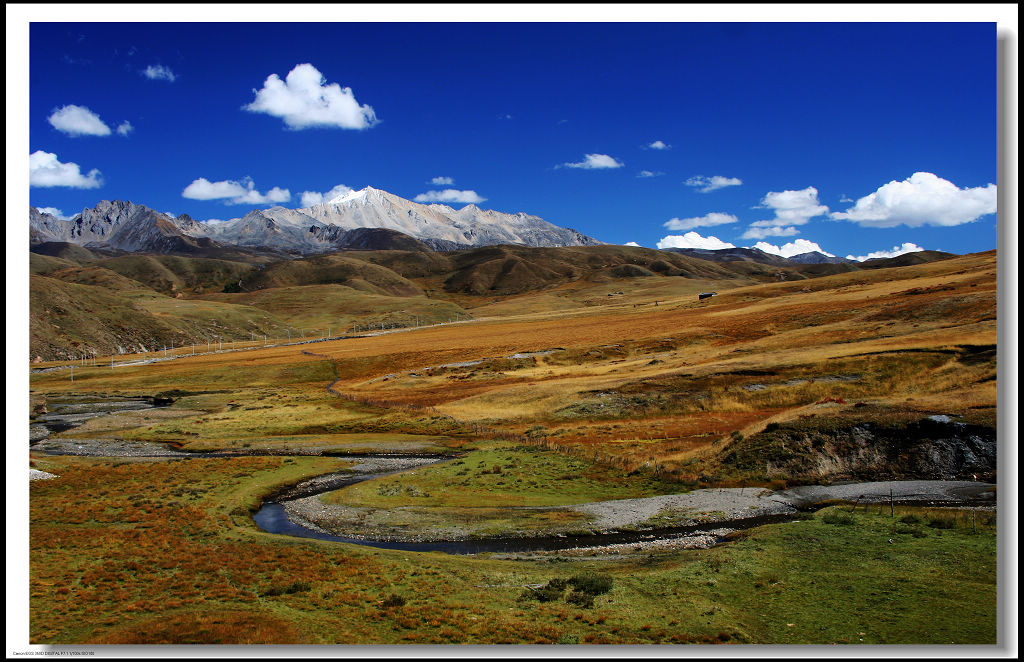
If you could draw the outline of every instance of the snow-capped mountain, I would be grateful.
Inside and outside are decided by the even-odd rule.
[[[377,229],[399,232],[424,242],[431,248],[445,250],[499,244],[514,244],[530,246],[565,246],[598,245],[603,243],[574,230],[560,227],[526,213],[509,214],[480,208],[471,204],[457,210],[442,204],[419,204],[381,190],[368,187],[307,208],[291,209],[277,206],[262,210],[254,210],[242,217],[225,221],[196,222],[187,216],[174,217],[130,202],[104,200],[95,209],[86,209],[68,222],[30,208],[30,227],[33,242],[58,241],[130,251],[167,250],[169,238],[199,240],[227,246],[259,247],[311,253],[326,252],[346,247],[354,229]]]
[[[413,202],[382,190],[367,187],[312,206],[294,210],[278,207],[252,212],[242,218],[210,226],[207,236],[219,242],[240,245],[266,245],[314,252],[334,249],[332,238],[335,234],[324,229],[378,228],[397,231],[425,242],[433,247],[446,249],[499,244],[517,244],[531,246],[559,246],[596,245],[603,243],[575,231],[554,225],[538,217],[522,213],[511,214],[481,209],[472,203],[458,210],[443,204],[427,205]],[[256,244],[257,234],[255,226],[263,226],[265,235],[274,237],[275,244]]]

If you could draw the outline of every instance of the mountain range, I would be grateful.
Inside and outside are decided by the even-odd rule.
[[[550,247],[600,245],[604,243],[571,229],[559,227],[531,214],[488,211],[471,204],[457,210],[442,204],[422,205],[370,186],[306,208],[290,209],[278,206],[250,212],[240,218],[199,222],[186,215],[175,216],[127,201],[104,201],[66,221],[30,206],[30,240],[33,246],[48,242],[64,242],[95,249],[130,252],[198,254],[225,247],[241,247],[302,254],[325,253],[347,248],[392,248],[448,251],[497,244]]]

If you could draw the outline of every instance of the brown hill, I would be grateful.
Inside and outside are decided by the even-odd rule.
[[[274,335],[285,324],[265,311],[245,306],[170,298],[144,288],[129,290],[110,288],[111,283],[99,280],[97,284],[75,283],[45,276],[30,276],[29,332],[31,357],[46,360],[62,358],[73,359],[95,352],[99,356],[119,353],[156,350],[166,345],[183,346],[221,337],[225,340],[249,340],[251,333]],[[90,274],[99,277],[103,271],[122,283],[129,280],[105,270],[80,273],[84,281]]]
[[[99,256],[91,251],[79,245],[67,242],[51,241],[32,246],[31,251],[34,254],[56,257],[74,262],[83,263],[98,259]]]
[[[255,269],[254,265],[248,263],[207,258],[193,258],[165,255],[141,255],[131,254],[103,260],[96,264],[143,284],[154,290],[166,294],[188,291],[199,293],[205,291],[221,291],[227,285],[243,278]]]
[[[341,284],[360,290],[383,294],[391,294],[399,296],[410,296],[421,294],[422,290],[410,281],[391,270],[364,260],[356,259],[343,252],[303,259],[277,262],[252,272],[238,282],[238,291],[250,291],[278,287],[318,284]]]

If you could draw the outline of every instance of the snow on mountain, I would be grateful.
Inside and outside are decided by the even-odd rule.
[[[95,247],[106,247],[129,251],[173,250],[174,244],[202,239],[224,245],[281,249],[306,253],[326,252],[343,248],[349,231],[363,228],[396,231],[422,241],[433,248],[446,250],[497,244],[516,244],[530,246],[563,246],[596,245],[603,243],[576,231],[558,226],[523,212],[510,214],[480,208],[471,204],[457,210],[442,204],[420,204],[372,187],[366,187],[305,208],[291,209],[278,206],[249,212],[242,217],[223,221],[198,222],[185,215],[175,217],[126,201],[102,202],[67,222],[30,207],[30,225],[33,242],[60,241]]]
[[[321,252],[333,249],[329,239],[337,234],[326,229],[351,230],[361,228],[394,230],[436,246],[452,247],[471,247],[496,244],[518,244],[532,246],[556,246],[597,245],[601,242],[570,229],[562,228],[537,217],[522,213],[510,214],[483,209],[471,204],[459,210],[440,204],[427,205],[413,202],[382,190],[366,187],[305,208],[293,210],[277,207],[255,212],[211,228],[207,236],[223,243],[253,246],[257,245],[301,250],[305,252]],[[257,219],[261,225],[261,233],[253,225]]]

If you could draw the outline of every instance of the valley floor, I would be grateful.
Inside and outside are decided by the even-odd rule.
[[[630,301],[528,312],[528,299],[491,307],[504,316],[376,335],[195,356],[115,368],[99,364],[33,374],[30,380],[36,446],[30,448],[30,467],[57,477],[30,482],[29,637],[34,644],[178,643],[423,644],[427,643],[786,644],[997,644],[997,513],[889,500],[889,486],[918,491],[912,480],[941,480],[945,489],[987,488],[997,482],[995,258],[984,254],[907,267],[733,288],[706,302],[660,290],[656,305]],[[710,534],[723,544],[675,547],[641,544],[590,554],[575,551],[467,556],[385,549],[266,533],[252,519],[264,500],[315,476],[351,472],[355,456],[385,453],[451,458],[311,496],[320,509],[348,512],[348,533],[400,526],[485,536],[674,526],[702,519],[715,523],[749,513],[784,512],[832,498],[787,523]],[[67,402],[144,395],[170,405],[59,419]],[[109,457],[111,443],[127,456]]]

